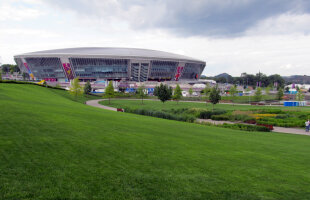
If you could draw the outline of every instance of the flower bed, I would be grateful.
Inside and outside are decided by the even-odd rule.
[[[273,130],[273,125],[263,124],[255,124],[258,126],[262,126],[268,128],[269,130]]]

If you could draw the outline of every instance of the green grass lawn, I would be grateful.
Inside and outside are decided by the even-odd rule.
[[[249,101],[255,101],[255,97],[253,96],[234,96],[236,97],[228,96],[222,96],[221,100],[232,100],[236,103],[249,103]],[[276,96],[274,95],[262,95],[262,100],[276,100]]]
[[[103,110],[72,101],[65,91],[59,91],[30,85],[0,84],[0,199],[191,199],[310,199],[310,156],[310,137],[286,134],[247,132],[226,129],[124,113]]]
[[[168,101],[164,103],[163,103],[159,101],[145,100],[143,105],[142,106],[141,100],[130,100],[112,99],[110,105],[108,101],[101,101],[100,104],[119,108],[127,107],[134,108],[143,108],[157,110],[169,109],[188,108],[203,108],[212,109],[212,104],[210,103],[194,102],[180,102],[178,103],[174,101]],[[216,104],[214,108],[216,108],[228,110],[241,110],[262,109],[281,109],[293,111],[310,111],[310,107],[309,106],[305,107],[294,107],[272,106],[265,106],[243,105],[221,104]]]

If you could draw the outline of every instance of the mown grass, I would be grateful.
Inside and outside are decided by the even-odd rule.
[[[212,104],[210,103],[196,102],[180,102],[178,103],[174,101],[167,101],[163,103],[159,101],[148,100],[144,100],[144,102],[142,106],[141,100],[132,100],[112,99],[110,106],[108,101],[101,101],[100,104],[119,108],[127,107],[134,108],[141,108],[157,110],[173,109],[188,108],[195,108],[212,109]],[[266,106],[244,105],[222,104],[215,104],[214,108],[229,110],[241,110],[264,109],[277,109],[293,111],[310,111],[310,107],[309,106],[305,107],[294,107],[272,106]]]
[[[308,136],[268,133],[246,132],[166,120],[125,113],[120,113],[98,109],[73,101],[66,97],[65,91],[57,92],[51,89],[27,85],[0,84],[0,199],[299,199],[309,199],[310,167],[310,140]]]
[[[230,100],[236,103],[248,103],[254,101],[255,101],[255,100],[254,96],[237,96],[233,97],[231,96],[222,96],[221,100]],[[274,95],[262,95],[262,100],[276,100],[276,96]]]

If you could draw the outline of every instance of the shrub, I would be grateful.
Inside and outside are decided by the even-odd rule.
[[[257,124],[257,126],[261,126],[266,127],[270,130],[273,130],[273,125],[263,124]]]
[[[298,118],[301,119],[305,120],[309,118],[309,113],[305,114],[302,113],[298,115]]]
[[[264,126],[249,125],[241,124],[229,124],[225,123],[222,125],[218,125],[222,127],[229,128],[238,130],[249,131],[257,131],[266,132],[270,132],[270,129]]]
[[[251,125],[241,124],[228,124],[226,123],[219,125],[220,124],[216,125],[215,124],[208,122],[203,122],[199,124],[201,124],[209,126],[215,126],[220,127],[233,129],[238,130],[247,131],[254,132],[252,131],[263,132],[270,132],[270,129],[266,127],[262,126]]]
[[[211,118],[213,120],[217,120],[222,121],[229,120],[229,116],[225,115],[212,115]]]
[[[285,112],[283,110],[279,109],[264,109],[260,110],[255,110],[259,112],[257,113],[264,114],[284,114]]]
[[[221,115],[226,113],[227,112],[226,110],[216,109],[214,111],[202,110],[199,114],[199,118],[204,119],[211,119],[211,116],[214,115]]]
[[[199,118],[204,119],[210,119],[212,115],[212,111],[201,111],[199,114]]]
[[[248,120],[244,121],[245,123],[252,124],[256,124],[256,120],[254,119],[252,120]]]
[[[235,121],[243,121],[243,122],[251,120],[255,120],[256,119],[252,117],[244,114],[241,114],[237,115],[232,115],[230,116],[230,120]]]
[[[290,115],[288,114],[279,114],[274,118],[279,119],[285,119],[290,117]]]
[[[132,109],[127,107],[123,110],[125,110],[125,112],[132,113],[136,114],[149,116],[166,119],[173,120],[190,122],[194,122],[196,119],[194,116],[185,114],[177,114],[169,113],[164,111],[160,111],[148,110],[143,108],[137,109]]]
[[[175,114],[181,114],[187,112],[188,110],[189,109],[185,108],[174,109],[173,108],[169,110],[163,110],[163,111]]]
[[[294,117],[290,117],[288,118],[283,119],[271,118],[265,118],[257,120],[257,123],[261,124],[265,124],[277,126],[284,127],[304,127],[304,120],[299,120],[298,118]]]
[[[191,114],[197,116],[195,117],[199,117],[200,113],[200,112],[204,111],[208,111],[207,110],[198,108],[189,108],[191,109],[187,109],[186,112],[187,114]]]

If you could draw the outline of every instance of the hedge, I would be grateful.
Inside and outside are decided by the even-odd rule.
[[[225,115],[212,115],[211,118],[213,120],[224,121],[228,121],[229,120],[229,116]]]
[[[249,125],[241,124],[229,124],[225,123],[221,125],[218,125],[218,126],[226,128],[237,129],[235,130],[251,131],[269,132],[270,132],[270,129],[264,126]]]
[[[204,110],[199,113],[199,118],[202,119],[212,119],[210,118],[214,115],[221,115],[226,113],[228,111],[224,110],[219,109],[212,111]]]
[[[142,108],[138,109],[132,109],[127,107],[127,108],[123,109],[128,113],[132,113],[136,114],[149,116],[166,119],[180,121],[193,122],[197,119],[195,117],[191,115],[181,114],[182,115],[178,114],[170,113],[162,111],[150,110]]]

